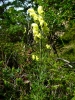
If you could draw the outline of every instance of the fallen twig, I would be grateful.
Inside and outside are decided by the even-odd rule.
[[[75,64],[75,62],[71,62],[65,59],[61,58],[57,58],[56,61],[60,60],[64,62],[65,63],[64,66],[69,66],[67,67],[73,68],[72,64]]]

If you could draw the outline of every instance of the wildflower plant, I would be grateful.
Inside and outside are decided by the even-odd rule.
[[[36,77],[37,81],[36,79],[37,82],[33,82],[32,85],[33,91],[32,89],[32,94],[31,94],[34,100],[39,100],[37,99],[41,100],[41,97],[42,99],[45,98],[40,96],[40,93],[43,93],[44,88],[43,87],[42,83],[44,79],[43,80],[44,76],[44,73],[46,68],[45,63],[45,55],[44,50],[45,50],[49,51],[47,49],[51,50],[49,49],[51,49],[50,45],[47,44],[47,38],[49,31],[48,25],[47,24],[45,20],[44,19],[44,13],[43,8],[44,7],[40,6],[36,9],[38,10],[36,11],[32,8],[28,9],[28,14],[29,12],[30,17],[32,17],[34,21],[31,25],[32,30],[33,34],[34,41],[36,45],[37,47],[38,45],[39,51],[37,48],[36,52],[33,52],[31,58],[32,56],[32,60],[35,61],[36,61],[36,66],[35,64],[36,68],[36,71],[35,73],[34,71],[35,74],[33,74],[38,77]],[[38,87],[37,88],[37,89],[36,91],[34,86]],[[36,96],[34,93],[35,90]],[[36,74],[37,71],[38,74],[36,75]],[[39,93],[38,91],[39,89]],[[46,49],[43,49],[44,48]]]
[[[47,37],[47,33],[49,32],[49,29],[47,23],[45,22],[45,20],[44,20],[44,11],[43,11],[43,7],[42,6],[38,6],[37,11],[34,10],[33,8],[28,9],[28,12],[31,18],[32,17],[34,21],[34,23],[31,24],[32,30],[33,31],[33,37],[34,37],[34,40],[35,42],[40,44],[40,55],[41,56],[40,59],[42,59],[42,41],[45,42],[46,39],[48,39],[46,38]],[[32,58],[34,60],[34,55],[32,55]],[[46,44],[45,44],[46,45]],[[45,46],[46,47],[46,46]],[[35,55],[36,56],[36,55]],[[38,56],[37,57],[38,57]],[[36,57],[35,57],[36,58]],[[35,60],[36,60],[36,59]]]

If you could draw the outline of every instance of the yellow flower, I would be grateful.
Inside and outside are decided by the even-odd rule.
[[[35,12],[33,8],[29,8],[31,9],[28,9],[28,14],[29,12],[30,16],[32,16],[34,20],[38,20],[38,16]]]
[[[39,15],[38,17],[39,23],[42,19],[43,21],[43,17]]]
[[[28,13],[34,13],[35,12],[33,8],[29,8],[28,11]]]
[[[43,14],[44,11],[43,10],[42,6],[39,6],[38,8],[38,12],[39,14]]]
[[[48,23],[44,22],[44,26],[47,26],[47,24]]]
[[[40,33],[36,35],[40,40],[41,38],[41,34]]]
[[[35,60],[35,55],[32,55],[32,59]]]
[[[36,57],[36,61],[39,61],[39,59],[37,55]]]
[[[33,34],[35,35],[39,34],[37,33],[39,32],[33,29]]]
[[[41,20],[40,22],[40,26],[43,26],[44,24],[44,20]]]
[[[32,59],[38,61],[39,61],[39,59],[37,55],[32,55]]]
[[[34,16],[35,14],[35,12],[30,12],[30,16]]]
[[[32,23],[32,25],[31,25],[33,28],[33,30],[38,30],[38,25],[36,23]]]
[[[38,17],[36,13],[30,13],[30,16],[32,16],[34,20],[38,20]]]
[[[50,45],[46,44],[46,48],[49,49],[51,49]]]
[[[38,15],[35,13],[33,16],[33,18],[35,21],[38,20]]]

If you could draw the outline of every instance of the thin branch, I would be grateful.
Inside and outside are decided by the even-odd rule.
[[[72,68],[74,67],[70,64],[75,64],[75,62],[71,62],[65,59],[61,58],[57,58],[56,61],[60,60],[64,62],[65,63],[64,66],[68,66],[68,67]]]

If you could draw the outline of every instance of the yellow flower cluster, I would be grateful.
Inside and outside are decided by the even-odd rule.
[[[42,6],[39,6],[37,10],[38,14],[37,15],[33,8],[28,9],[28,12],[30,15],[34,20],[34,22],[39,22],[39,24],[41,28],[41,30],[45,33],[47,33],[49,30],[47,26],[47,23],[44,21],[43,16],[44,11],[43,10]],[[39,33],[39,28],[38,24],[34,23],[32,24],[33,30],[34,40],[37,41],[39,41],[37,40],[42,38],[41,33]]]
[[[32,59],[38,61],[39,61],[39,59],[37,55],[32,55]]]
[[[38,14],[40,14],[40,15],[44,13],[42,6],[39,6],[37,10],[38,10]]]
[[[46,44],[46,48],[49,49],[51,49],[50,45]]]
[[[37,43],[38,38],[39,39],[41,39],[41,33],[39,33],[39,29],[37,24],[36,23],[32,23],[32,25],[31,25],[33,29],[33,33],[34,39]]]
[[[28,13],[29,13],[32,18],[33,16],[34,21],[39,19],[38,18],[38,17],[33,8],[29,8],[31,9],[28,9]]]

